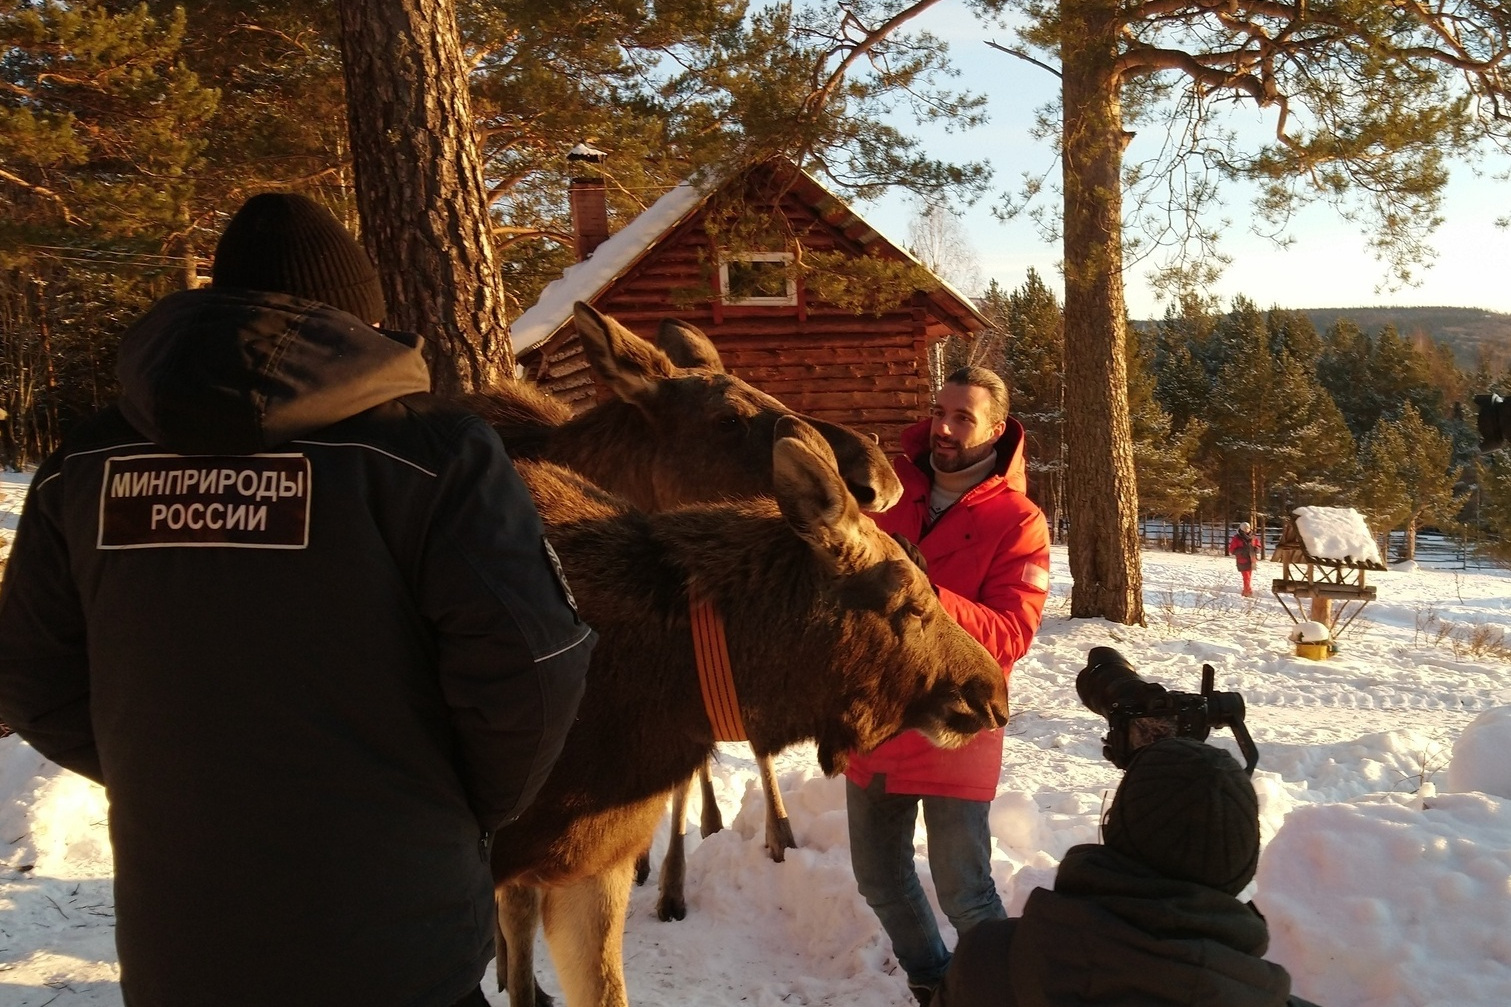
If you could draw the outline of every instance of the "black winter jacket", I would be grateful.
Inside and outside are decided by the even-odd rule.
[[[980,924],[961,938],[934,1007],[1306,1007],[1305,1002],[1289,996],[1290,978],[1282,966],[1263,960],[1269,934],[1263,918],[1251,907],[1213,888],[1168,878],[1101,845],[1072,846],[1058,869],[1055,890],[1034,889],[1020,918]]]
[[[594,635],[577,617],[530,499],[494,433],[477,418],[431,397],[417,337],[380,332],[331,307],[280,295],[210,288],[165,297],[122,340],[120,403],[84,424],[35,474],[0,594],[0,716],[46,757],[104,784],[109,800],[122,989],[129,1005],[450,1005],[478,983],[492,950],[491,889],[483,836],[524,809],[548,774],[577,709]]]

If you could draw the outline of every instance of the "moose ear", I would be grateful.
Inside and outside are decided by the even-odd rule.
[[[858,506],[840,477],[833,451],[813,427],[797,417],[789,415],[777,419],[773,452],[773,470],[776,500],[783,515],[796,534],[815,548],[841,574],[853,572],[866,564],[871,549],[859,526],[862,519]]]
[[[618,322],[584,302],[574,302],[574,320],[590,367],[618,399],[632,403],[642,401],[654,392],[659,381],[673,375],[675,366],[665,353]]]
[[[711,339],[699,329],[678,319],[666,318],[660,323],[655,343],[678,367],[703,369],[722,373],[726,370],[718,351]]]

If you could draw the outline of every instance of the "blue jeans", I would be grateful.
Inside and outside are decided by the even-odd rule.
[[[983,921],[1007,918],[990,872],[989,802],[943,797],[885,793],[885,774],[876,774],[865,789],[846,779],[847,812],[852,864],[859,891],[876,914],[892,942],[894,952],[911,986],[935,987],[941,981],[950,961],[932,910],[920,884],[914,864],[914,835],[919,803],[923,805],[929,865],[942,910],[960,935]]]

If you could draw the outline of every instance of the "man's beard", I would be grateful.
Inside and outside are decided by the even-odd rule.
[[[937,450],[932,450],[930,461],[935,471],[948,472],[960,471],[980,462],[988,456],[995,448],[994,443],[990,442],[969,448],[959,447],[953,457],[941,457]]]

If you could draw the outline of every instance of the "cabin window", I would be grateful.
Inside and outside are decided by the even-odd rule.
[[[794,254],[785,252],[752,252],[727,255],[720,264],[720,286],[724,303],[731,305],[753,305],[791,306],[797,304],[797,291],[792,269]]]

